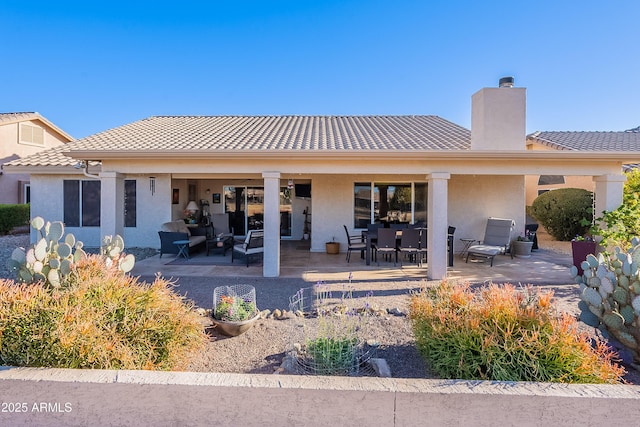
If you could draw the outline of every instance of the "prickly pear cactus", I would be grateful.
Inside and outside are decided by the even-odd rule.
[[[581,310],[580,320],[589,325],[599,329],[605,337],[613,337],[632,353],[635,361],[640,363],[640,240],[634,238],[630,249],[626,252],[618,247],[614,247],[614,253],[607,256],[599,253],[598,257],[590,254],[581,265],[584,272],[582,276],[578,275],[577,267],[573,266],[571,272],[576,282],[580,285],[581,299],[579,306]]]
[[[29,283],[42,282],[50,288],[57,289],[64,285],[66,277],[72,273],[74,263],[86,256],[82,242],[76,240],[73,234],[64,235],[64,226],[62,222],[46,222],[40,217],[35,217],[31,222],[31,226],[38,232],[40,239],[33,245],[26,250],[22,248],[16,248],[7,264],[10,270],[16,274],[18,282]],[[124,255],[124,241],[119,235],[114,236],[106,236],[103,240],[100,253],[108,269],[114,266],[124,273],[130,272],[135,263],[135,258],[132,254]]]
[[[103,243],[101,247],[101,255],[104,257],[107,267],[110,268],[114,265],[116,265],[118,269],[125,273],[126,273],[132,270],[135,264],[135,256],[131,254],[124,255],[124,241],[121,236],[116,235],[114,236],[105,236],[103,239]]]
[[[72,270],[73,263],[86,255],[82,248],[82,242],[76,241],[72,234],[67,234],[63,241],[64,231],[64,226],[62,222],[46,222],[40,217],[34,217],[30,225],[38,232],[40,239],[33,245],[26,250],[22,248],[16,248],[8,262],[9,269],[15,273],[19,282],[29,283],[42,282],[49,287],[56,288],[61,287],[64,278],[70,274]]]

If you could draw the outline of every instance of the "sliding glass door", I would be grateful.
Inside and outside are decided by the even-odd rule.
[[[225,212],[229,213],[230,221],[236,235],[246,235],[247,230],[259,229],[263,229],[264,225],[264,187],[236,186],[224,186],[224,204]],[[291,205],[290,190],[283,186],[280,190],[280,232],[283,237],[291,235]]]
[[[366,228],[368,223],[427,223],[427,183],[396,183],[362,182],[354,184],[354,228]]]

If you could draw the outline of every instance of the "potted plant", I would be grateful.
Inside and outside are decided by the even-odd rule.
[[[326,253],[329,254],[338,254],[340,249],[339,250],[340,245],[339,242],[335,242],[335,237],[333,237],[331,242],[326,242]]]
[[[531,252],[533,244],[534,233],[526,230],[524,235],[520,235],[515,241],[513,241],[511,246],[514,256],[521,258],[528,258],[531,256]]]
[[[220,332],[228,336],[236,336],[245,332],[253,326],[254,322],[258,319],[260,314],[255,302],[255,288],[249,285],[220,286],[214,289],[214,306],[212,311],[213,323]]]

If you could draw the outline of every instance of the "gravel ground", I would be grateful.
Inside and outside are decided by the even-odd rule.
[[[297,343],[303,342],[305,335],[309,335],[315,326],[313,321],[304,321],[290,314],[284,319],[262,318],[247,332],[239,336],[230,338],[218,333],[207,315],[202,316],[202,324],[210,340],[205,350],[197,357],[187,370],[199,372],[273,373],[282,371],[281,365],[286,354]],[[387,360],[393,377],[404,378],[433,378],[417,351],[407,314],[410,293],[420,288],[423,283],[416,281],[388,281],[382,282],[352,283],[355,297],[365,297],[368,304],[378,310],[379,315],[368,317],[368,322],[361,327],[362,340],[375,340],[378,345],[375,356]],[[176,280],[175,290],[202,307],[210,309],[212,305],[211,296],[216,286],[244,283],[254,285],[258,307],[262,310],[288,309],[289,298],[302,288],[308,288],[310,284],[300,279],[289,279],[239,278],[235,280],[228,277],[184,277]],[[0,278],[12,278],[5,264],[15,247],[29,245],[29,237],[25,234],[0,236]],[[540,286],[546,290],[553,290],[559,310],[576,314],[578,297],[573,287],[565,285],[560,287]],[[539,236],[541,247],[565,253],[570,250],[569,242],[554,242],[543,234]],[[156,253],[154,249],[132,248],[126,252],[133,253],[139,261]],[[640,372],[628,367],[627,383],[640,385]],[[350,284],[346,283],[330,283],[335,295]],[[145,281],[152,281],[154,277],[140,277]]]

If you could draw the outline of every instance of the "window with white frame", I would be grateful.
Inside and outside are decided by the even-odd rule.
[[[88,180],[84,181],[76,180],[63,180],[64,207],[64,222],[67,227],[87,227],[100,226],[100,212],[101,184],[99,180]]]

